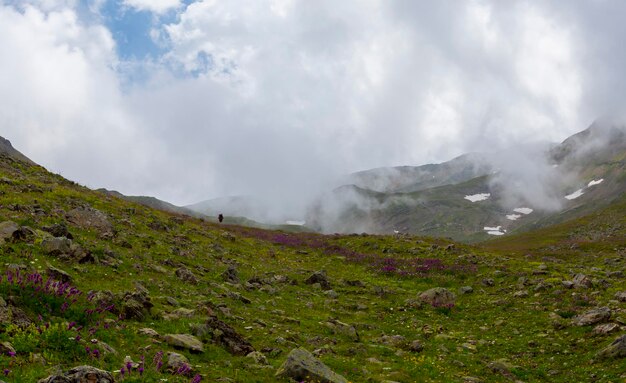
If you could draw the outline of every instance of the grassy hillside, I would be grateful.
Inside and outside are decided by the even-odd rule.
[[[194,377],[204,382],[289,382],[274,375],[291,350],[300,346],[314,353],[322,362],[351,382],[427,382],[577,381],[623,382],[626,360],[597,357],[597,353],[624,332],[625,304],[616,299],[614,294],[626,290],[623,274],[625,249],[622,242],[605,239],[605,226],[582,226],[575,234],[603,248],[590,262],[589,254],[561,249],[566,259],[538,254],[516,256],[513,246],[490,244],[488,249],[453,243],[447,240],[406,236],[343,235],[327,236],[309,233],[289,233],[213,223],[163,212],[87,189],[30,164],[0,154],[0,233],[11,233],[0,247],[4,270],[0,284],[0,342],[6,342],[0,364],[6,382],[31,382],[85,363],[113,372],[116,382],[190,382]],[[612,328],[608,334],[594,335],[595,325],[573,326],[572,318],[600,306],[610,307]],[[166,334],[193,334],[202,342],[203,352],[178,348],[168,343]],[[454,302],[426,302],[419,293],[437,287],[445,288],[457,295]],[[225,338],[228,334],[227,325],[260,354],[242,355]],[[178,366],[167,372],[168,352],[185,355],[193,372],[186,373]],[[562,282],[572,280],[575,274],[586,274],[590,283],[569,289]],[[49,275],[68,281],[68,285],[45,285]],[[324,269],[326,278],[317,273],[318,283],[306,284],[311,276]],[[54,235],[72,236],[72,246]],[[126,355],[132,359],[128,373]]]

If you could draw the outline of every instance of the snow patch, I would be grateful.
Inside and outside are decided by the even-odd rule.
[[[527,215],[533,212],[533,209],[524,207],[520,207],[522,208],[516,208],[512,211],[519,213],[526,215]]]
[[[490,196],[490,193],[479,193],[481,194],[467,195],[463,198],[466,199],[472,202],[475,202],[487,200]]]
[[[604,179],[601,179],[597,180],[593,180],[589,182],[587,186],[589,187],[597,185],[603,182]]]
[[[484,229],[489,235],[504,235],[506,232],[506,230],[501,229],[502,226],[493,227],[489,227],[485,226]]]
[[[506,215],[506,218],[510,220],[514,221],[518,219],[523,216],[520,214],[509,214],[511,215]]]
[[[570,194],[565,196],[564,198],[569,199],[567,200],[572,200],[577,198],[583,195],[584,194],[583,189],[578,189],[578,190]]]
[[[484,230],[487,231],[500,231],[501,227],[502,226],[498,226],[496,227],[484,227]]]
[[[289,225],[300,226],[304,226],[306,223],[306,221],[292,221],[290,220],[285,222],[287,223],[285,224]]]

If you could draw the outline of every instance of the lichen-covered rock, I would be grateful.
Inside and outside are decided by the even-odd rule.
[[[199,339],[192,335],[188,334],[168,334],[164,336],[164,341],[170,345],[174,347],[185,349],[195,352],[200,352],[200,353],[204,351],[203,343]]]
[[[601,359],[605,359],[622,358],[626,357],[626,335],[622,335],[613,341],[610,345],[598,352],[597,357]]]
[[[456,298],[455,294],[445,288],[439,287],[435,287],[437,288],[432,288],[423,292],[419,295],[419,299],[424,302],[429,304],[434,307],[449,307],[454,306]]]
[[[111,235],[113,232],[113,227],[105,213],[90,207],[80,207],[70,211],[65,215],[68,222],[78,227],[85,229],[93,229],[102,234],[106,233]]]
[[[68,283],[72,281],[72,277],[66,272],[49,264],[47,266],[47,275],[54,280],[59,281],[64,283]]]
[[[60,375],[53,375],[39,381],[38,383],[114,383],[115,381],[113,377],[109,372],[85,365],[76,367]]]
[[[199,282],[198,281],[197,277],[191,271],[185,267],[181,267],[176,270],[175,273],[178,278],[184,281],[195,285]]]
[[[3,242],[7,241],[12,238],[14,233],[19,229],[19,225],[16,223],[12,221],[5,221],[0,223],[0,243],[5,243]]]
[[[153,306],[150,300],[150,297],[141,293],[137,292],[127,292],[122,299],[122,307],[121,311],[126,319],[134,319],[140,321],[145,320],[150,314],[150,310]]]
[[[591,325],[608,321],[611,316],[611,310],[607,307],[601,307],[586,312],[577,316],[572,319],[572,324],[578,326],[582,326]]]
[[[332,289],[330,282],[324,270],[319,271],[315,272],[305,280],[305,284],[309,284],[311,285],[317,283],[319,283],[322,289],[324,290],[328,290]]]
[[[199,336],[202,333],[208,333],[212,334],[213,341],[226,349],[230,353],[234,355],[244,356],[255,351],[254,347],[242,336],[236,332],[236,330],[226,323],[213,316],[211,316],[204,325],[196,329]]]
[[[276,373],[276,376],[290,378],[300,382],[333,383],[348,383],[347,379],[331,370],[327,366],[317,359],[309,352],[302,348],[292,350],[283,364]]]

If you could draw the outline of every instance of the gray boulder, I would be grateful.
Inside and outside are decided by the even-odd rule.
[[[113,377],[109,372],[85,365],[76,367],[60,375],[53,375],[47,378],[39,380],[38,383],[114,383],[115,381]]]
[[[613,341],[610,345],[598,352],[597,357],[601,359],[605,359],[622,358],[626,357],[626,335],[622,335]]]
[[[174,347],[178,348],[185,349],[195,352],[204,352],[203,343],[199,339],[192,335],[186,334],[168,334],[164,336],[165,342]]]
[[[276,373],[276,376],[290,378],[300,382],[333,383],[348,383],[347,379],[331,370],[327,366],[317,359],[309,352],[302,348],[292,350],[283,364]]]
[[[575,316],[572,320],[572,324],[579,326],[584,326],[591,325],[599,323],[606,322],[610,319],[611,315],[611,310],[607,307],[601,307],[586,312],[582,314]]]
[[[13,237],[13,234],[19,230],[19,225],[14,222],[10,221],[5,221],[0,223],[0,243],[3,243],[9,240]]]
[[[419,299],[424,302],[429,304],[434,307],[452,307],[455,303],[456,297],[454,293],[445,288],[440,287],[436,287],[423,292],[419,295]]]
[[[113,234],[113,227],[105,213],[90,207],[80,207],[70,211],[65,215],[68,222],[82,229],[93,229],[102,234]]]
[[[314,284],[319,283],[319,284],[323,290],[331,290],[332,288],[329,280],[324,270],[319,271],[315,272],[305,280],[305,284],[309,284],[310,285]]]
[[[176,276],[180,279],[184,281],[195,285],[199,282],[198,281],[197,277],[191,271],[185,267],[181,267],[175,271]]]

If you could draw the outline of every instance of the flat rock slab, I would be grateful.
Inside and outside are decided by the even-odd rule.
[[[168,334],[164,336],[165,342],[172,346],[185,349],[196,352],[204,352],[203,343],[199,339],[192,335],[188,334]]]
[[[299,382],[332,383],[348,383],[347,379],[331,370],[327,366],[317,359],[309,352],[302,348],[298,348],[291,351],[287,358],[276,374],[276,376],[287,377],[295,380]]]

